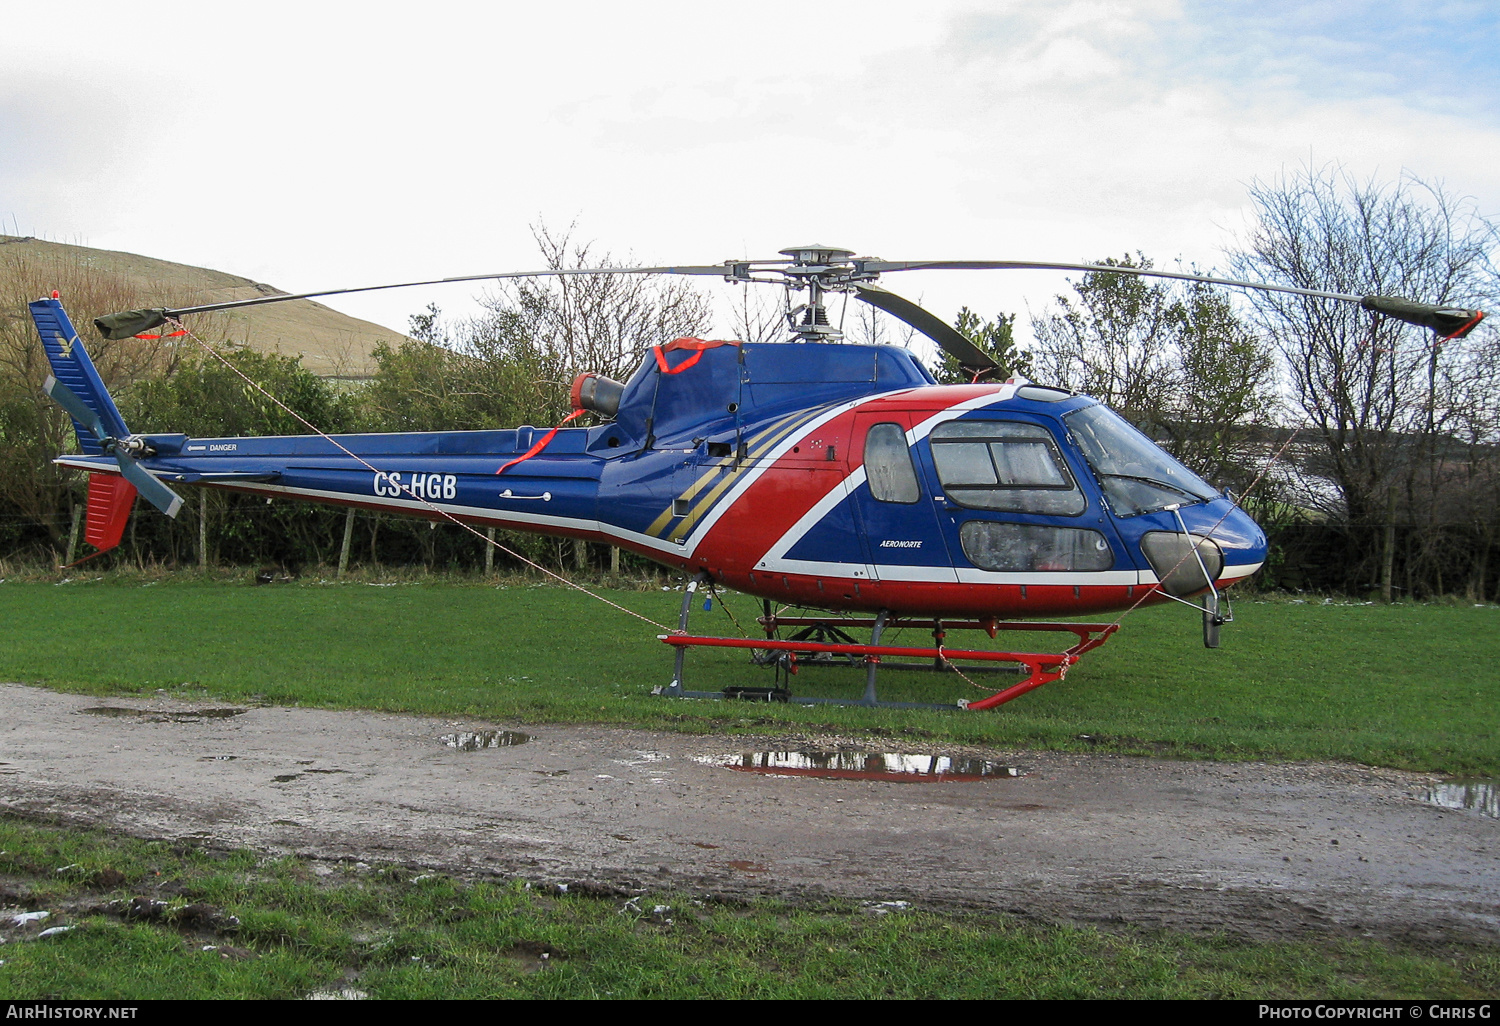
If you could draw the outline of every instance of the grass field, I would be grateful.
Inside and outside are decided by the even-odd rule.
[[[902,711],[666,700],[648,694],[670,678],[671,653],[650,626],[572,591],[529,583],[295,582],[255,588],[242,581],[114,574],[95,579],[0,582],[0,679],[97,694],[165,694],[191,700],[353,707],[516,722],[590,721],[688,731],[831,731],[886,743],[1106,750],[1191,758],[1332,759],[1466,775],[1500,774],[1500,608],[1241,601],[1222,650],[1202,650],[1195,617],[1181,608],[1144,609],[1062,681],[992,712]],[[373,997],[1246,997],[1265,998],[1480,997],[1500,993],[1500,953],[1491,947],[1429,946],[1317,937],[1295,943],[1124,930],[1116,933],[1026,922],[1009,916],[826,903],[734,903],[664,891],[628,903],[618,896],[545,893],[520,880],[465,880],[382,865],[318,863],[251,852],[211,852],[0,816],[0,906],[50,911],[49,919],[20,927],[1,922],[0,994],[25,998],[296,997],[345,989]],[[690,653],[689,687],[768,683],[768,671],[748,666],[741,653]],[[885,673],[884,697],[944,701],[978,694],[954,676]],[[681,592],[610,590],[608,598],[663,623],[675,623]],[[863,674],[846,668],[798,675],[798,692],[858,695]],[[695,631],[739,633],[719,609],[695,613]],[[729,596],[741,623],[752,624],[755,602]],[[146,902],[143,915],[125,914],[132,898]],[[35,939],[52,925],[72,929]]]
[[[942,914],[917,909],[848,903],[727,903],[665,891],[635,898],[544,892],[519,881],[462,880],[395,867],[260,857],[251,852],[216,853],[0,819],[0,902],[51,911],[47,919],[18,929],[0,922],[0,936],[16,942],[0,944],[0,994],[7,998],[291,998],[346,989],[373,998],[1101,998],[1269,998],[1482,997],[1500,992],[1500,956],[1493,950],[1456,945],[1424,948],[1348,940],[1259,943],[1158,933],[1117,933],[1027,923],[996,913]],[[41,928],[72,928],[34,941]]]
[[[116,575],[66,583],[0,582],[0,620],[5,626],[0,678],[98,694],[167,693],[185,697],[470,716],[509,722],[592,721],[688,731],[822,729],[860,735],[1017,748],[1088,748],[1183,757],[1339,760],[1460,775],[1500,776],[1500,607],[1241,601],[1219,651],[1202,649],[1196,616],[1181,607],[1150,607],[1128,617],[1121,632],[1060,681],[989,712],[875,710],[659,699],[648,691],[670,679],[671,650],[656,640],[657,629],[571,590],[522,582],[500,587],[456,583],[371,585],[310,580],[266,586],[176,578],[149,581]],[[770,671],[750,666],[741,652],[696,650],[688,655],[688,687],[770,683]],[[951,674],[883,673],[883,698],[943,701],[982,694]],[[793,680],[798,693],[858,696],[864,676],[859,670],[809,668]],[[675,624],[681,592],[614,590],[607,596],[662,623]],[[738,634],[717,606],[710,614],[694,608],[694,631]],[[758,603],[730,595],[729,606],[751,630]],[[927,633],[909,631],[893,642],[928,643]]]

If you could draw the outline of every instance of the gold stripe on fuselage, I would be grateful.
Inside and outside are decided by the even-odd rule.
[[[685,501],[692,504],[690,511],[684,515],[669,536],[671,540],[680,540],[702,517],[734,482],[760,458],[800,427],[823,411],[819,409],[794,413],[775,422],[751,438],[747,446],[747,456],[744,460],[728,457],[699,477],[647,527],[647,534],[659,537],[675,517],[673,512],[678,501]],[[704,494],[703,490],[713,478],[723,473],[723,479]]]

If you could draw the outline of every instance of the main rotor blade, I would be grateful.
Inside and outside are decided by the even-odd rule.
[[[1009,372],[981,350],[970,340],[944,321],[914,303],[884,289],[868,284],[855,284],[854,289],[857,298],[895,317],[929,337],[945,352],[954,357],[965,370],[976,377],[1006,377]]]
[[[1369,295],[1365,296],[1231,279],[1181,272],[1102,264],[1021,261],[896,261],[861,260],[854,262],[861,271],[877,273],[910,270],[959,270],[1026,269],[1071,270],[1175,279],[1263,291],[1285,293],[1357,303],[1366,309],[1415,325],[1429,328],[1444,339],[1463,338],[1485,317],[1483,311],[1420,302],[1397,297]]]
[[[112,455],[118,464],[124,477],[132,483],[143,497],[167,516],[175,518],[183,504],[183,499],[137,463],[129,456],[117,449]]]
[[[349,288],[314,291],[305,293],[267,296],[173,309],[160,308],[124,311],[95,318],[94,324],[106,339],[125,339],[182,315],[239,308],[333,295],[440,284],[516,278],[553,276],[558,277],[609,274],[663,274],[725,277],[733,273],[733,267],[721,264],[644,267],[605,267],[502,272]]]
[[[43,386],[43,391],[56,402],[79,423],[89,428],[102,443],[108,436],[100,418],[76,393],[49,374]]]
[[[1148,277],[1159,277],[1310,296],[1359,303],[1362,296],[1287,286],[1281,286],[1188,273],[1103,264],[1025,261],[974,261],[970,260],[924,261],[894,261],[864,260],[855,262],[861,270],[877,273],[911,270],[971,270],[1016,269],[1063,270],[1127,274]]]

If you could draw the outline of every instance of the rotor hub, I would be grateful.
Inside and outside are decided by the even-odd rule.
[[[822,277],[832,272],[846,272],[854,270],[848,261],[854,254],[853,250],[816,244],[792,247],[779,251],[781,255],[788,257],[792,262],[790,266],[785,268],[785,273],[801,277]]]

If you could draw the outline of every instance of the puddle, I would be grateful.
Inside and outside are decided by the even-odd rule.
[[[273,781],[278,783],[289,782],[299,778],[304,774],[300,773],[290,773],[288,774],[277,775],[273,777]]]
[[[747,860],[730,860],[727,864],[730,868],[736,870],[750,874],[758,874],[768,872],[768,867],[763,864],[757,863]]]
[[[610,760],[617,764],[634,767],[667,762],[672,757],[664,752],[644,750],[637,750],[632,753],[633,758],[616,759]]]
[[[1500,818],[1500,781],[1493,779],[1459,779],[1436,785],[1428,791],[1426,798],[1428,802],[1445,808],[1470,810],[1494,818]]]
[[[464,751],[476,751],[486,749],[515,746],[527,743],[532,739],[529,734],[515,731],[486,730],[474,732],[461,732],[442,736],[440,740],[445,746]]]
[[[128,717],[150,715],[148,711],[122,707],[103,706],[86,708],[79,711],[88,714],[113,717]]]
[[[81,713],[118,718],[142,718],[157,722],[192,722],[204,718],[215,719],[228,718],[246,713],[249,709],[225,708],[211,708],[195,710],[174,711],[145,710],[126,707],[106,706],[83,708]]]
[[[780,776],[807,776],[825,779],[876,780],[911,782],[957,782],[1015,778],[1021,774],[1016,767],[981,759],[956,756],[888,753],[816,752],[799,751],[787,752],[763,751],[724,756],[695,757],[695,761],[741,771]]]
[[[773,777],[818,777],[824,780],[894,780],[933,783],[937,781],[990,780],[1020,776],[1020,769],[999,762],[962,756],[927,756],[923,754],[904,754],[899,751],[746,751],[725,756],[694,756],[694,761],[744,772],[762,772]]]

